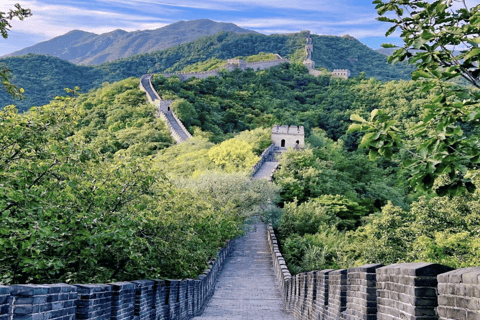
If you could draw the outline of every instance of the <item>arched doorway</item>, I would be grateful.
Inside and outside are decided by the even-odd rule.
[[[170,107],[168,107],[168,111],[170,111]]]
[[[285,146],[285,139],[282,139],[281,142],[281,147],[284,148]]]

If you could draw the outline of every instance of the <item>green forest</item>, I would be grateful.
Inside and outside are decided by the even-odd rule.
[[[50,56],[29,54],[25,56],[0,59],[0,65],[12,71],[12,82],[25,90],[25,100],[14,100],[4,91],[0,89],[0,108],[14,103],[22,113],[32,106],[40,106],[46,104],[57,96],[64,95],[63,88],[73,88],[77,86],[85,93],[92,89],[100,87],[105,81],[111,83],[131,77],[138,77],[151,72],[198,71],[190,66],[199,63],[207,63],[210,58],[225,61],[230,58],[251,56],[263,53],[279,54],[298,62],[304,59],[305,34],[301,33],[286,35],[236,34],[232,32],[224,32],[214,36],[209,36],[164,50],[135,56],[95,66],[81,66]],[[410,68],[405,65],[388,66],[386,62],[387,57],[371,49],[354,39],[349,40],[339,37],[325,37],[314,37],[315,50],[323,53],[314,59],[319,67],[330,69],[346,66],[352,70],[352,75],[357,76],[361,70],[366,72],[367,77],[374,77],[380,80],[408,79]],[[347,62],[350,58],[355,60]]]
[[[73,88],[44,105],[22,112],[12,104],[0,110],[0,284],[35,283],[95,283],[152,278],[169,279],[194,278],[203,272],[209,261],[227,241],[240,236],[247,230],[252,216],[260,215],[275,228],[283,254],[292,273],[331,268],[348,268],[368,263],[433,262],[456,268],[480,266],[480,131],[480,43],[477,36],[480,27],[480,6],[453,14],[440,0],[434,3],[420,2],[426,9],[412,17],[382,20],[402,26],[415,19],[415,27],[403,29],[405,45],[388,57],[389,62],[408,62],[416,66],[410,80],[380,80],[359,69],[356,75],[346,80],[328,76],[312,77],[304,65],[295,62],[260,71],[222,70],[219,77],[181,81],[176,77],[153,76],[153,84],[162,98],[173,100],[172,109],[193,135],[192,139],[175,145],[166,126],[156,115],[156,108],[139,88],[139,77],[132,77],[111,83],[105,82],[84,94]],[[282,152],[272,183],[265,180],[250,180],[253,166],[271,142],[271,127],[276,124],[305,126],[306,148]],[[254,35],[235,36],[227,44],[213,37],[233,57],[258,53]],[[189,51],[193,55],[169,66],[176,70],[214,57],[192,57],[205,51]],[[399,10],[402,3],[376,1],[380,17]],[[278,37],[286,43],[301,36],[261,36],[264,46],[274,48]],[[452,42],[470,44],[456,57],[448,48]],[[462,24],[462,33],[457,28],[457,23],[438,28],[431,16]],[[247,41],[243,52],[234,45],[235,41]],[[281,55],[298,54],[294,45]],[[345,36],[341,41],[357,41]]]

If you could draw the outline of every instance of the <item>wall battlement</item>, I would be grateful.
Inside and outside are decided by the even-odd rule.
[[[202,314],[205,307],[214,292],[216,281],[229,255],[233,249],[233,242],[228,242],[225,247],[220,250],[217,257],[198,279],[176,280],[143,280],[103,284],[84,284],[70,285],[64,284],[0,286],[0,320],[44,320],[48,319],[61,320],[186,320]]]
[[[433,263],[402,263],[385,266],[381,264],[371,264],[348,269],[334,270],[330,269],[302,273],[292,276],[280,251],[275,233],[272,227],[268,225],[267,230],[269,249],[272,256],[277,283],[282,293],[287,310],[292,313],[297,320],[402,320],[467,320],[480,319],[480,267],[467,268],[454,270],[446,266]]]
[[[316,77],[322,75],[321,71],[315,69],[315,63],[312,59],[313,49],[314,49],[313,44],[311,37],[310,31],[306,30],[301,32],[306,34],[306,42],[305,49],[306,55],[303,63],[307,68],[312,76]],[[350,70],[344,69],[335,69],[328,74],[335,77],[340,77],[345,79],[349,78],[351,74]]]

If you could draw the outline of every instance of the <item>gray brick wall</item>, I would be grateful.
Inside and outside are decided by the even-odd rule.
[[[340,270],[321,270],[291,276],[280,253],[273,229],[268,225],[267,232],[270,253],[274,259],[273,265],[279,286],[284,297],[286,310],[293,313],[294,317],[299,320],[442,320],[480,320],[480,267],[453,270],[446,266],[430,263],[403,263],[386,266],[375,264]]]
[[[130,319],[134,316],[135,308],[135,297],[136,293],[134,284],[129,282],[120,282],[116,283],[112,283],[112,299],[111,320],[123,320]]]
[[[430,263],[401,263],[383,267],[376,270],[377,278],[377,299],[378,311],[377,316],[379,320],[389,319],[390,320],[402,319],[421,320],[434,320],[438,319],[436,309],[438,305],[437,292],[437,276],[452,269],[442,265]]]
[[[10,320],[11,310],[12,301],[11,300],[12,298],[10,292],[10,287],[6,286],[0,286],[0,320]]]
[[[328,320],[335,320],[342,319],[342,314],[346,309],[347,280],[347,269],[342,269],[340,270],[336,270],[329,273],[329,289],[328,304],[325,319]]]
[[[325,269],[327,270],[317,271],[316,274],[317,279],[316,283],[317,287],[316,291],[315,314],[318,317],[312,319],[325,319],[328,305],[329,291],[329,273],[335,270],[331,269]]]
[[[57,284],[55,285],[17,285],[10,287],[10,292],[11,296],[9,300],[11,301],[10,314],[12,320],[41,320],[45,319],[60,320],[68,320],[75,319],[77,294],[77,288],[64,284]]]
[[[105,284],[83,284],[73,285],[61,284],[0,286],[0,320],[144,320],[186,320],[202,313],[205,306],[214,291],[215,282],[224,264],[233,248],[233,242],[227,242],[226,247],[219,251],[217,259],[212,260],[209,268],[197,280],[143,280]]]
[[[348,269],[347,274],[347,297],[346,310],[343,317],[347,320],[377,320],[377,307],[376,284],[376,269],[385,266],[382,264],[370,264],[362,266]]]
[[[480,319],[480,267],[466,268],[460,269],[441,274],[437,276],[438,284],[438,301],[439,305],[437,309],[440,320],[476,320]]]

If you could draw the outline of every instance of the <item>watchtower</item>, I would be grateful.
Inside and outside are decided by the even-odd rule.
[[[272,128],[272,142],[276,147],[284,149],[291,147],[296,149],[300,148],[304,148],[304,126],[293,126],[281,125],[277,125]]]
[[[315,67],[315,63],[312,59],[308,58],[304,60],[303,63],[308,69],[314,69]]]
[[[228,59],[227,61],[227,65],[229,66],[233,66],[234,68],[238,68],[242,70],[246,70],[247,66],[246,61],[242,59]]]
[[[346,69],[334,69],[332,73],[330,73],[334,76],[339,77],[346,79],[348,79],[349,78],[351,74],[350,70]]]

